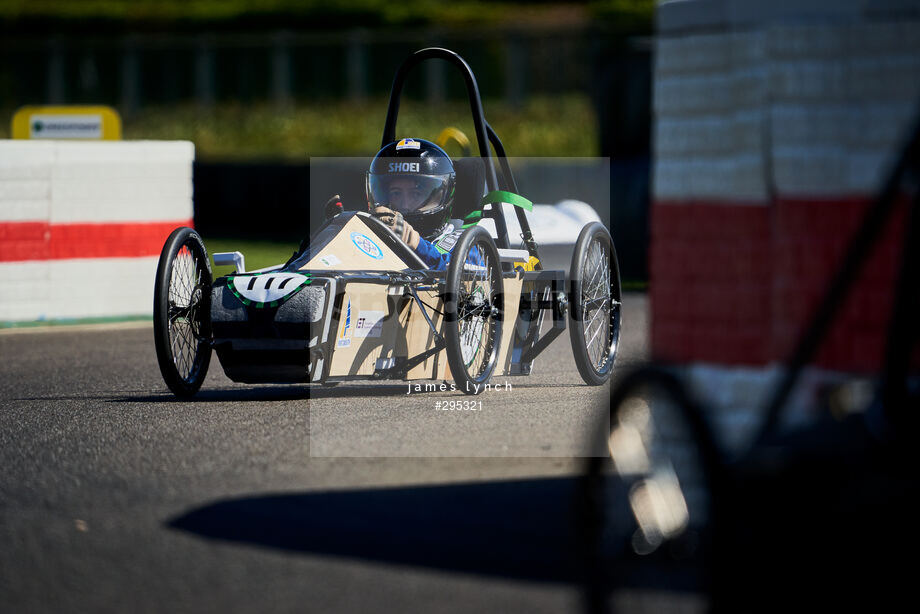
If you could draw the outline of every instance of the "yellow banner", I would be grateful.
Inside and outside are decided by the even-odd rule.
[[[122,136],[121,120],[116,110],[107,106],[25,106],[17,110],[12,119],[12,138],[17,139],[69,139],[92,140],[121,140]]]

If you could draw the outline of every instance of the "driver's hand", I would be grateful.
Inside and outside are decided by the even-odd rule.
[[[390,227],[396,235],[400,237],[402,241],[414,249],[418,247],[420,237],[410,224],[405,221],[401,213],[392,210],[384,206],[376,206],[371,213],[386,225]]]

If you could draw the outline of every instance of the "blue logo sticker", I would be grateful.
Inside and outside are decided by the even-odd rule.
[[[370,257],[378,260],[383,258],[383,253],[380,247],[372,240],[364,234],[353,232],[350,236],[356,247],[365,254]]]

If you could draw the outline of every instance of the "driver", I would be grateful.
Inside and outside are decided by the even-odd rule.
[[[404,138],[381,149],[375,157],[367,174],[366,191],[369,211],[393,230],[398,237],[416,252],[429,268],[446,269],[450,255],[462,232],[462,220],[451,220],[456,177],[452,162],[446,153],[434,143],[422,139]]]

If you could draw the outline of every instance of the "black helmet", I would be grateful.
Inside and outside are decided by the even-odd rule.
[[[450,218],[456,179],[456,175],[450,157],[436,144],[422,139],[405,138],[381,148],[372,162],[367,177],[366,193],[369,209],[382,205],[399,212],[426,239],[436,235]]]

